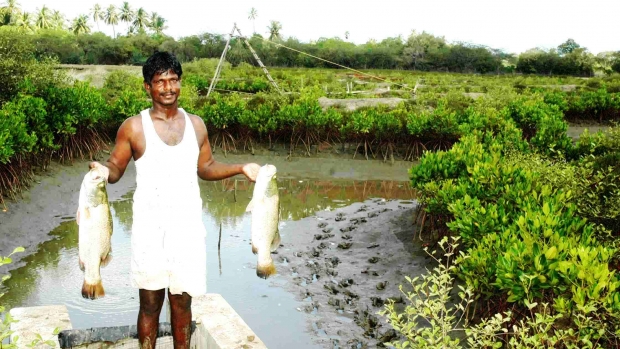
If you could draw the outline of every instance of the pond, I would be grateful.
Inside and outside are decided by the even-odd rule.
[[[208,231],[207,246],[208,292],[221,294],[269,348],[317,348],[303,313],[298,311],[299,303],[294,296],[282,287],[287,281],[279,274],[265,281],[255,276],[256,257],[250,251],[250,214],[244,211],[251,198],[253,185],[243,179],[228,179],[220,182],[200,182],[203,205],[203,221]],[[132,191],[119,200],[111,202],[114,230],[112,239],[113,261],[101,271],[106,297],[94,301],[83,299],[80,292],[84,274],[78,269],[78,230],[73,216],[63,217],[63,222],[49,234],[54,238],[42,244],[38,252],[25,258],[26,265],[11,272],[12,277],[5,284],[7,294],[2,299],[7,308],[59,304],[66,304],[74,328],[86,328],[135,324],[138,310],[138,292],[130,286],[130,239],[132,219]],[[278,180],[281,204],[281,228],[289,222],[311,216],[317,211],[334,209],[372,198],[411,200],[416,197],[408,182],[400,180],[342,179],[365,176],[349,166],[351,161],[333,160],[333,166],[320,170],[309,161],[302,164],[280,164],[287,172],[281,171]],[[380,163],[355,160],[355,167],[364,165],[365,171],[373,170],[384,171],[386,177],[396,177],[390,171],[404,171],[407,165],[400,168]],[[286,234],[294,233],[282,229],[282,243],[287,244]],[[165,306],[160,319],[165,322],[167,317]],[[221,248],[218,254],[218,242],[221,226]]]

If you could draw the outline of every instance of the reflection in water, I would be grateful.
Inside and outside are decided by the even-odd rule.
[[[245,180],[229,179],[215,182],[201,182],[201,193],[204,205],[203,220],[208,232],[207,243],[208,292],[221,293],[224,297],[268,346],[286,347],[286,343],[298,348],[304,348],[297,342],[305,329],[305,319],[301,313],[291,311],[298,306],[293,296],[279,288],[270,287],[271,283],[286,282],[277,276],[268,281],[260,280],[255,276],[256,257],[250,251],[250,214],[244,211],[252,196],[253,184]],[[1,303],[9,308],[25,306],[64,304],[68,308],[73,327],[78,328],[134,324],[138,309],[138,292],[130,286],[130,236],[132,220],[132,192],[121,199],[111,203],[114,231],[112,238],[112,261],[101,273],[106,294],[104,298],[94,301],[83,299],[80,292],[84,274],[78,269],[78,229],[74,220],[64,222],[49,234],[55,238],[38,246],[40,251],[24,259],[27,265],[11,272],[12,277],[4,285],[6,293]],[[320,210],[330,210],[370,198],[403,199],[408,200],[416,197],[408,182],[384,181],[326,181],[291,178],[280,178],[278,182],[280,190],[281,221],[296,220],[310,216]],[[166,321],[166,306],[159,319]],[[276,334],[271,328],[281,328]],[[265,321],[266,313],[271,321]]]

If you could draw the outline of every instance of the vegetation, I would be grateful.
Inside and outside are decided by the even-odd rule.
[[[258,34],[250,40],[267,65],[285,94],[274,93],[261,70],[247,63],[250,57],[239,42],[234,42],[215,92],[205,98],[218,59],[196,59],[220,56],[224,43],[222,36],[206,34],[175,41],[149,25],[160,17],[128,6],[95,7],[87,18],[80,17],[64,28],[61,15],[44,7],[36,16],[35,33],[26,33],[29,26],[16,24],[23,15],[13,2],[3,8],[4,27],[0,29],[0,71],[7,87],[0,92],[0,198],[14,195],[30,181],[35,170],[53,160],[68,161],[76,157],[91,157],[111,139],[122,121],[150,105],[140,78],[120,69],[107,76],[102,87],[91,86],[88,81],[73,81],[57,63],[141,64],[155,49],[171,50],[185,61],[181,107],[205,119],[215,151],[253,150],[257,143],[282,146],[290,153],[308,155],[329,148],[339,151],[349,148],[354,157],[419,160],[410,170],[411,185],[419,192],[418,234],[436,243],[444,253],[435,259],[439,266],[420,279],[409,279],[403,291],[410,303],[402,310],[389,303],[384,313],[404,340],[395,347],[460,347],[460,338],[477,347],[618,347],[620,331],[619,255],[620,169],[620,132],[616,127],[605,133],[584,133],[576,143],[566,135],[569,120],[611,124],[620,118],[620,79],[611,73],[618,68],[615,54],[594,57],[571,39],[550,51],[535,50],[513,57],[490,49],[458,44],[424,33],[357,46],[337,38],[306,44],[282,37],[282,26],[274,20],[269,27],[270,39],[351,67],[410,70],[365,70],[363,75],[325,68],[321,61],[311,60],[266,41]],[[361,107],[355,110],[321,105],[321,97],[355,98],[402,97],[398,106]],[[87,31],[90,18],[114,26],[115,38]],[[455,282],[462,283],[462,304],[449,299]],[[570,76],[590,76],[596,68],[611,75],[585,79]],[[128,34],[115,34],[123,22]],[[496,74],[516,71],[541,75]],[[494,73],[491,77],[463,72]],[[429,70],[446,70],[459,73],[436,73]],[[445,257],[452,262],[439,264]]]
[[[528,74],[591,76],[597,71],[607,75],[620,71],[620,52],[601,52],[596,56],[570,38],[551,50],[535,48],[517,55],[481,45],[458,42],[451,43],[442,37],[423,32],[414,31],[407,37],[391,37],[358,45],[348,42],[349,32],[344,32],[344,37],[320,38],[307,44],[292,37],[285,37],[280,21],[272,20],[262,33],[257,33],[254,22],[258,15],[256,8],[251,8],[247,18],[253,23],[253,34],[250,39],[252,45],[267,66],[277,67],[334,68],[330,63],[313,59],[278,45],[284,45],[295,50],[309,53],[338,64],[358,69],[394,69],[491,74],[518,72]],[[63,64],[87,64],[140,65],[155,50],[173,51],[184,63],[201,58],[218,58],[223,50],[227,38],[217,33],[203,33],[181,38],[177,40],[165,34],[167,28],[166,19],[155,12],[149,12],[143,8],[134,9],[127,1],[118,7],[112,3],[107,7],[95,4],[88,14],[82,14],[68,21],[61,13],[44,6],[35,13],[23,12],[16,0],[7,0],[0,10],[0,26],[18,28],[21,32],[33,34],[28,38],[35,44],[37,57],[53,56]],[[255,65],[255,61],[238,38],[232,38],[230,60],[235,65],[244,62]],[[101,32],[101,24],[112,27],[112,39]]]

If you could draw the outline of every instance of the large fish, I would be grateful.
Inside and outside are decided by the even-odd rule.
[[[111,248],[112,220],[106,187],[107,182],[101,168],[95,167],[86,174],[82,182],[79,197],[79,204],[76,221],[79,226],[79,265],[84,274],[84,280],[81,293],[84,298],[94,299],[104,297],[105,293],[101,280],[100,267],[106,266],[111,259]]]
[[[276,178],[277,171],[275,166],[267,164],[261,167],[258,173],[253,193],[253,197],[248,205],[246,211],[251,211],[251,230],[252,252],[257,255],[258,259],[256,271],[257,276],[265,279],[276,273],[275,265],[271,257],[271,252],[276,250],[280,243],[280,235],[278,230],[279,212],[279,201],[278,188]]]

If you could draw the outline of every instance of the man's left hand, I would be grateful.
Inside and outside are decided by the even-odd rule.
[[[257,178],[258,173],[261,167],[261,166],[255,163],[249,163],[244,165],[242,169],[243,173],[251,182],[255,182]]]

